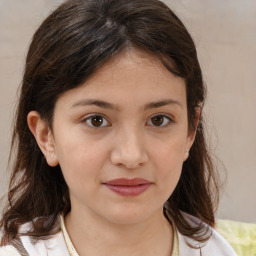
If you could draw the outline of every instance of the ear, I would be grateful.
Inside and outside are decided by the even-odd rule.
[[[183,161],[186,161],[189,156],[189,152],[194,142],[196,135],[196,133],[200,117],[201,111],[201,107],[197,107],[195,111],[196,111],[195,116],[194,123],[194,127],[193,129],[189,128],[188,133],[187,139],[185,152],[184,153],[184,157]]]
[[[41,119],[39,113],[35,111],[31,111],[27,116],[27,120],[28,126],[35,138],[39,147],[44,155],[48,164],[48,165],[53,167],[58,165],[59,164],[55,150],[54,140],[53,135],[49,127],[45,121]]]

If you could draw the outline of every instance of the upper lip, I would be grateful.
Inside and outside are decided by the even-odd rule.
[[[153,183],[145,179],[141,178],[135,178],[131,179],[125,178],[117,178],[119,179],[114,179],[103,183],[105,184],[118,186],[133,186],[145,184],[148,184]]]

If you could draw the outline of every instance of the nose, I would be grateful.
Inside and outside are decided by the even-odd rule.
[[[126,167],[128,169],[135,169],[140,166],[144,165],[148,160],[149,158],[146,149],[145,144],[143,140],[143,136],[137,132],[132,129],[127,129],[126,131],[122,131],[116,136],[114,140],[115,140],[114,146],[111,153],[111,161],[113,164]]]

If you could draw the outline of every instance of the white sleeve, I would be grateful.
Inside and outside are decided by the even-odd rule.
[[[183,213],[183,215],[186,219],[191,225],[192,226],[200,224],[204,226],[208,229],[207,234],[210,235],[210,239],[205,242],[198,242],[189,237],[183,235],[178,231],[177,230],[179,242],[179,249],[180,255],[185,256],[192,256],[190,255],[197,256],[237,256],[236,252],[234,250],[231,246],[219,233],[209,226],[193,216],[189,215],[190,214]],[[193,246],[194,248],[190,248],[189,244]]]
[[[60,256],[69,256],[69,254],[62,232],[59,232],[50,238],[46,240],[39,240],[37,243],[33,243],[31,239],[27,236],[22,236],[21,239],[23,245],[26,250],[30,256]]]
[[[17,250],[12,246],[10,245],[6,245],[8,246],[0,247],[0,256],[21,256]]]

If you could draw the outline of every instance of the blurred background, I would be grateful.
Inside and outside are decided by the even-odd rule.
[[[198,53],[204,76],[204,80],[208,88],[208,97],[205,109],[205,116],[207,116],[207,127],[211,150],[219,160],[218,163],[222,177],[226,177],[226,184],[222,191],[222,195],[218,213],[219,218],[248,222],[256,222],[256,0],[164,0],[174,10],[187,27],[193,38],[197,47]],[[25,57],[32,36],[36,29],[45,17],[63,0],[0,0],[0,137],[0,197],[6,193],[9,173],[7,163],[11,140],[11,127],[17,96],[17,89],[21,82]]]

